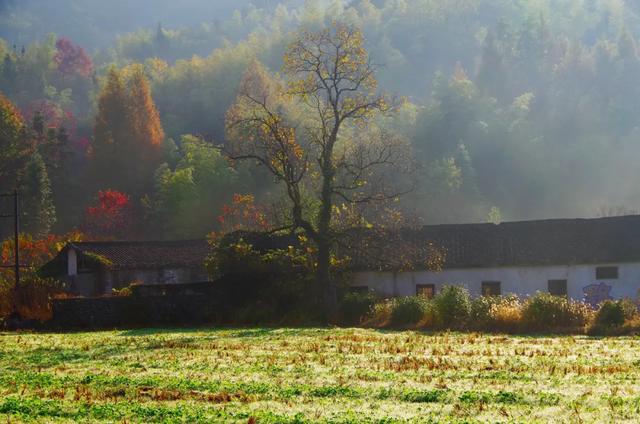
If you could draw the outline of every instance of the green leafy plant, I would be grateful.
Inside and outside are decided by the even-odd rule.
[[[561,296],[555,296],[548,293],[538,293],[532,297],[526,300],[522,312],[522,319],[525,329],[535,331],[545,331],[583,327],[588,321],[592,314],[590,307],[584,303],[571,300]]]
[[[409,296],[405,297],[400,297],[393,300],[390,319],[391,325],[408,325],[420,323],[428,313],[430,309],[430,301],[424,297],[420,296]]]
[[[622,326],[625,321],[625,310],[621,301],[615,301],[607,300],[602,303],[595,316],[595,326],[612,327]]]
[[[469,293],[467,289],[458,285],[445,285],[442,289],[433,299],[434,312],[437,325],[443,328],[465,328],[471,315],[471,302]]]

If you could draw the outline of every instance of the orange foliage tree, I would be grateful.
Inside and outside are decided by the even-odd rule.
[[[0,190],[4,191],[14,189],[17,181],[19,171],[23,169],[29,158],[29,154],[33,151],[34,145],[28,136],[28,132],[24,122],[23,117],[16,106],[8,99],[0,93]]]
[[[108,71],[106,82],[99,97],[97,114],[94,129],[94,136],[90,152],[93,173],[92,178],[98,188],[109,187],[130,193],[137,198],[149,192],[153,183],[153,175],[161,160],[161,146],[164,135],[158,112],[151,96],[151,91],[142,67],[133,67],[127,82],[119,70],[113,67]]]
[[[263,231],[268,230],[270,226],[265,208],[256,204],[254,196],[250,194],[236,194],[233,195],[232,203],[223,205],[221,213],[218,217],[218,221],[221,227],[221,233],[227,233],[240,230],[253,231]]]

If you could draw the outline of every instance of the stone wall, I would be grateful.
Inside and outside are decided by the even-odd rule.
[[[221,323],[225,315],[222,309],[224,304],[218,294],[212,290],[196,292],[171,292],[165,295],[145,295],[141,293],[119,297],[115,296],[88,298],[57,299],[53,301],[53,318],[49,326],[58,329],[85,328],[104,328],[150,326],[162,326],[212,324]]]

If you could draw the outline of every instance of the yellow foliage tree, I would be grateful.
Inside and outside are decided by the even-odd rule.
[[[392,199],[401,193],[390,183],[389,172],[401,172],[407,160],[405,144],[393,134],[369,128],[369,124],[377,114],[392,110],[391,102],[378,93],[374,66],[365,50],[362,32],[353,26],[336,23],[320,32],[302,32],[288,47],[285,54],[283,71],[287,82],[282,82],[273,77],[256,61],[250,66],[241,83],[235,104],[228,111],[226,124],[229,143],[224,147],[231,158],[252,160],[264,166],[285,186],[290,205],[291,230],[302,230],[317,248],[317,279],[324,291],[325,301],[329,313],[334,312],[337,302],[336,287],[330,276],[332,255],[339,233],[334,216],[337,202],[355,205]],[[313,201],[305,202],[304,193],[312,193]],[[304,205],[313,204],[311,210]]]

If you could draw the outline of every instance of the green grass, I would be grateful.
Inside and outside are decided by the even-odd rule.
[[[260,423],[349,422],[637,422],[640,418],[640,338],[530,337],[447,333],[434,336],[417,332],[386,332],[356,329],[188,329],[184,330],[150,330],[60,334],[0,333],[0,422],[248,422],[252,416]]]

